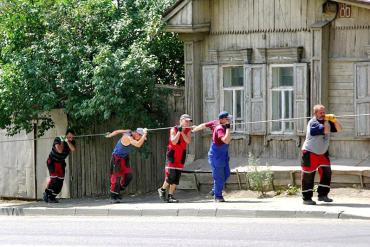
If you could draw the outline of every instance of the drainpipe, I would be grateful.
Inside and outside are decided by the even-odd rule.
[[[37,119],[36,121],[33,125],[33,148],[34,146],[33,151],[34,161],[33,159],[34,167],[34,182],[35,200],[37,200],[38,199],[37,194],[37,131]]]

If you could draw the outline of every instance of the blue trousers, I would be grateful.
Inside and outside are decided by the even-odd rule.
[[[208,160],[211,167],[213,179],[214,181],[213,189],[215,196],[215,198],[222,198],[222,191],[226,182],[230,175],[229,159],[228,152],[228,144],[217,145],[213,143],[212,142],[208,155]]]

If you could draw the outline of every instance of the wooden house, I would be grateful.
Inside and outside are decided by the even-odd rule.
[[[272,159],[296,159],[305,137],[307,119],[280,122],[256,123],[251,122],[275,119],[308,117],[312,115],[312,106],[319,103],[324,104],[329,112],[338,115],[349,115],[370,113],[370,1],[360,0],[339,0],[335,1],[315,0],[179,0],[162,15],[168,32],[176,32],[184,43],[185,77],[185,103],[187,113],[191,114],[196,124],[217,118],[219,110],[227,110],[234,115],[233,140],[230,149],[230,155],[236,157],[246,157],[250,151],[257,156]],[[345,131],[332,136],[330,154],[337,159],[365,160],[369,158],[370,142],[370,116],[341,118]],[[198,159],[206,156],[210,141],[209,133],[196,134],[190,153]]]

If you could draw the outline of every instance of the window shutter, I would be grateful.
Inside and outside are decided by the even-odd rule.
[[[355,74],[354,78],[355,82],[355,104],[356,114],[365,114],[370,113],[370,62],[363,62],[361,63],[356,63],[354,68]],[[370,137],[370,116],[360,116],[356,118],[356,135],[364,137]]]
[[[247,108],[246,117],[246,122],[265,121],[266,119],[266,64],[259,64],[257,65],[244,65],[245,76],[244,74],[245,79],[246,93],[245,91],[246,99],[246,110]],[[257,123],[253,124],[248,124],[246,127],[246,132],[250,134],[262,135],[266,133],[266,123]]]
[[[219,92],[218,67],[218,65],[204,65],[202,69],[203,93],[203,121],[210,121],[214,119],[217,119],[217,115],[219,110],[219,101],[220,97]]]
[[[294,75],[294,93],[295,97],[294,104],[294,118],[301,118],[308,117],[309,113],[308,112],[308,96],[307,64],[303,63],[295,63],[294,66],[293,77]],[[295,133],[298,135],[305,135],[307,126],[308,119],[300,119],[294,121],[295,125]]]

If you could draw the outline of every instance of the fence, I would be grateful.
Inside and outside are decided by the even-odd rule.
[[[70,157],[69,163],[70,175],[70,196],[73,198],[79,198],[89,196],[99,196],[109,194],[110,174],[110,161],[112,151],[120,136],[113,138],[106,138],[99,136],[97,137],[85,137],[77,140],[77,150]],[[133,174],[134,178],[130,185],[125,193],[146,193],[154,190],[160,186],[163,181],[164,177],[165,156],[169,135],[169,130],[162,130],[160,131],[149,132],[147,140],[142,148],[130,154],[130,164],[133,170]],[[184,89],[166,87],[172,90],[172,94],[168,96],[167,103],[170,110],[168,118],[168,125],[175,125],[178,120],[180,115],[184,113]],[[97,126],[92,129],[90,133],[103,133],[109,130],[117,129],[117,125],[112,121],[109,126]]]

